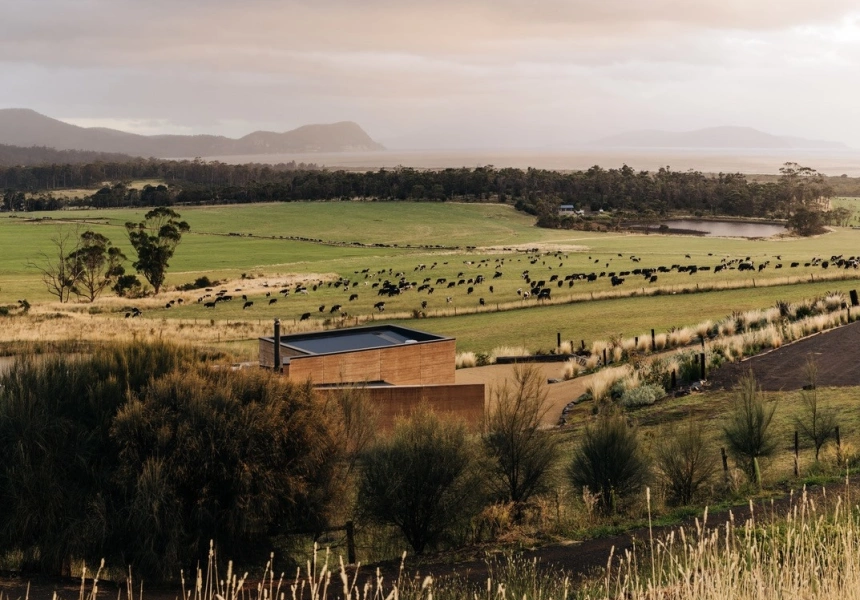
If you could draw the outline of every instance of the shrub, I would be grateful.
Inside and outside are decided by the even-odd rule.
[[[190,566],[209,548],[210,539],[251,559],[262,559],[270,550],[269,536],[295,529],[321,531],[327,524],[327,510],[333,496],[340,455],[333,415],[326,414],[309,384],[297,385],[272,373],[255,370],[217,370],[207,366],[172,373],[155,380],[121,409],[114,421],[110,434],[118,449],[119,464],[115,480],[125,497],[126,513],[120,533],[127,557],[136,572],[161,579],[173,575],[177,564]]]
[[[484,446],[491,460],[490,475],[499,499],[519,503],[525,502],[534,494],[539,493],[546,488],[551,468],[557,456],[557,446],[555,438],[541,429],[541,421],[548,411],[546,386],[543,382],[541,371],[533,365],[518,366],[514,370],[513,382],[506,380],[500,387],[493,390],[494,404],[490,410],[483,439]]]
[[[638,387],[626,390],[620,398],[621,405],[629,408],[654,404],[657,400],[665,396],[665,392],[663,388],[659,386],[651,384],[645,384]]]
[[[464,368],[468,368],[475,367],[477,363],[477,358],[474,352],[461,352],[457,354],[455,360],[455,366],[457,369]]]
[[[158,377],[197,359],[192,351],[163,343],[137,344],[103,346],[90,356],[77,358],[65,356],[19,359],[0,380],[0,452],[5,458],[0,468],[0,547],[22,555],[23,568],[56,575],[69,574],[71,558],[96,561],[104,556],[119,517],[114,509],[123,502],[113,482],[117,464],[117,453],[109,434],[112,421],[128,394],[143,389],[152,377]]]
[[[655,462],[667,488],[669,503],[677,505],[687,505],[691,503],[701,487],[711,479],[718,467],[716,455],[707,442],[703,423],[695,421],[691,417],[679,428],[670,427],[661,434],[655,450]]]
[[[429,547],[437,546],[447,534],[479,512],[483,500],[474,457],[463,426],[440,421],[438,417],[426,409],[421,409],[409,418],[398,422],[391,437],[370,449],[364,456],[364,467],[360,483],[359,498],[366,513],[376,521],[397,526],[415,552],[421,554]]]
[[[776,441],[770,428],[777,404],[766,405],[762,392],[757,386],[754,376],[751,371],[740,379],[735,389],[735,398],[723,428],[724,435],[730,452],[741,463],[741,467],[750,480],[761,486],[761,475],[758,458],[770,456],[776,450]]]
[[[610,412],[599,416],[596,422],[586,427],[582,440],[575,452],[569,471],[571,482],[581,490],[585,488],[598,495],[598,503],[603,512],[614,512],[618,508],[621,501],[634,494],[638,493],[648,480],[650,473],[649,464],[640,447],[636,430],[628,425],[624,416]]]
[[[213,282],[206,276],[202,276],[191,282],[179,286],[177,289],[181,291],[189,291],[199,289],[203,289],[217,285],[218,285],[218,281]],[[246,274],[242,274],[242,279],[245,279]]]
[[[817,379],[818,369],[814,360],[810,356],[805,367],[808,384],[801,393],[803,408],[802,413],[794,419],[800,435],[812,443],[815,451],[815,461],[818,462],[821,448],[834,437],[837,424],[837,413],[821,401],[818,393]]]

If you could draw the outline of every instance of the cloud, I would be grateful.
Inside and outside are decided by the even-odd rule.
[[[381,137],[413,132],[419,137],[471,140],[537,144],[597,137],[605,132],[644,127],[682,128],[716,124],[738,124],[791,129],[776,132],[839,138],[846,135],[860,143],[860,124],[854,125],[847,98],[860,91],[853,75],[860,65],[860,28],[854,0],[822,0],[812,10],[801,0],[456,0],[314,0],[30,0],[8,4],[0,21],[0,106],[27,106],[82,122],[114,123],[142,132],[187,130],[242,135],[241,127],[287,129],[304,123],[353,119]]]

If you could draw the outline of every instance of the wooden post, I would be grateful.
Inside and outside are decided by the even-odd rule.
[[[728,470],[729,470],[726,450],[725,450],[724,446],[719,449],[721,450],[721,454],[723,469],[727,477],[728,474]]]
[[[605,347],[603,350],[603,364],[605,367],[608,363],[607,362],[607,350]]]
[[[274,361],[273,368],[277,373],[281,373],[282,369],[280,351],[280,321],[277,317],[274,321],[274,334],[273,338],[274,344]]]
[[[841,449],[841,442],[840,431],[839,426],[835,426],[835,436],[837,447],[837,449]]]
[[[638,349],[638,337],[637,335],[634,339],[634,344]]]
[[[655,334],[655,330],[651,328],[651,351],[654,352],[656,348]]]
[[[797,429],[794,432],[794,476],[799,478],[799,435]]]
[[[700,367],[701,379],[705,380],[706,376],[705,357],[705,353],[700,353],[699,358],[700,356]]]
[[[557,332],[557,348],[560,348],[561,346],[561,332]]]
[[[675,389],[677,385],[676,376],[676,371],[674,368],[671,372],[671,389]]]
[[[345,528],[346,532],[348,560],[349,564],[356,564],[355,536],[354,533],[354,522],[350,520],[346,522]]]
[[[581,340],[581,349],[584,350],[585,350],[585,344],[584,340]]]

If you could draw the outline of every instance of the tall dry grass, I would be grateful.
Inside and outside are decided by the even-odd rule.
[[[757,515],[751,502],[751,517],[743,523],[736,522],[731,514],[727,522],[711,526],[707,520],[707,513],[691,528],[682,528],[663,539],[650,538],[636,550],[618,558],[605,578],[602,591],[593,590],[585,596],[590,598],[703,600],[781,598],[812,600],[838,599],[851,600],[860,598],[860,513],[853,509],[847,495],[832,502],[812,498],[804,491],[783,516]]]

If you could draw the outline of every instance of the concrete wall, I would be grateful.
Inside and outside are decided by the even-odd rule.
[[[379,410],[379,429],[390,430],[398,417],[405,417],[423,404],[430,408],[442,418],[464,423],[472,430],[479,430],[483,423],[485,407],[485,386],[481,384],[462,384],[458,385],[445,385],[370,387],[364,389],[371,404]],[[337,394],[336,387],[317,390],[322,394]]]

